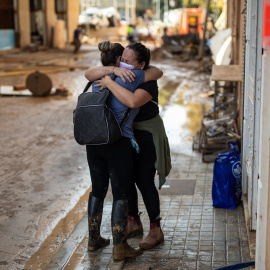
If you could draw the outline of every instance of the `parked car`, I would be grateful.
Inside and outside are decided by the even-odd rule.
[[[83,12],[79,15],[79,24],[83,26],[87,26],[94,27],[96,31],[97,30],[101,27],[107,27],[109,26],[109,22],[107,18],[102,12],[99,8],[90,8]]]

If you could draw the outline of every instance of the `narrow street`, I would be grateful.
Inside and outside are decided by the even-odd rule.
[[[151,64],[163,69],[164,75],[159,81],[160,101],[160,112],[165,124],[171,148],[173,167],[165,185],[160,192],[161,200],[161,222],[165,237],[165,243],[151,250],[145,251],[140,257],[120,262],[112,262],[112,245],[94,252],[87,252],[87,225],[86,206],[91,184],[86,158],[85,148],[76,144],[73,135],[72,113],[76,105],[77,97],[86,83],[83,69],[70,70],[48,74],[53,83],[53,87],[65,86],[72,94],[68,96],[29,97],[19,96],[0,96],[0,139],[1,143],[0,186],[0,270],[31,269],[199,269],[212,269],[241,262],[250,261],[247,235],[243,207],[241,203],[235,210],[213,208],[211,195],[213,163],[202,163],[200,153],[192,151],[192,138],[199,130],[203,114],[209,109],[213,101],[205,96],[209,86],[209,73],[198,70],[198,63],[194,61],[182,62],[164,57],[159,48],[153,51]],[[67,50],[60,53],[55,51],[31,53],[27,52],[0,56],[0,67],[8,64],[3,61],[12,58],[18,61],[9,62],[10,67],[17,67],[20,61],[35,61],[40,64],[73,65],[83,66],[100,65],[98,52],[95,47],[84,47],[77,56]],[[111,239],[110,218],[112,199],[110,191],[105,202],[102,225],[102,235]],[[1,78],[1,86],[25,83],[26,75]],[[149,228],[148,216],[141,198],[139,210],[143,212],[142,219],[145,237]],[[137,237],[129,240],[131,246],[137,247],[142,238]]]

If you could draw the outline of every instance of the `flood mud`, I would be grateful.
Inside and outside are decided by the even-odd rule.
[[[0,240],[1,250],[6,250],[8,257],[0,263],[8,265],[9,269],[21,269],[30,256],[36,252],[61,219],[65,217],[89,188],[91,184],[86,158],[85,148],[76,144],[73,137],[72,113],[76,105],[77,96],[81,93],[87,81],[84,77],[84,70],[76,69],[49,75],[54,87],[62,85],[72,92],[72,95],[65,97],[0,97],[0,138],[1,142],[0,187],[0,219],[1,227]],[[200,122],[205,108],[210,101],[200,95],[208,90],[209,74],[198,71],[196,61],[183,64],[174,60],[161,57],[158,53],[153,53],[152,64],[157,66],[163,70],[164,76],[158,81],[160,92],[160,110],[168,136],[170,145],[173,152],[189,155],[196,155],[191,149],[192,137],[200,127]],[[98,51],[91,51],[82,55],[78,59],[62,56],[56,61],[60,64],[70,61],[74,64],[87,66],[100,65]],[[56,234],[59,235],[59,242],[53,242],[42,249],[48,249],[47,255],[54,252],[69,234],[63,234],[58,227]],[[27,76],[1,77],[1,85],[11,85],[24,83]],[[53,60],[53,56],[48,56],[43,61]],[[78,211],[86,212],[86,204]],[[9,242],[12,236],[14,243]],[[46,259],[42,262],[36,262],[42,265]],[[76,212],[71,219],[75,219]]]

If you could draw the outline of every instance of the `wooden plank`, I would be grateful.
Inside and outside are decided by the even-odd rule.
[[[28,75],[35,72],[35,71],[39,69],[36,68],[35,69],[29,70],[25,70],[9,72],[0,73],[0,77],[18,76]],[[63,67],[59,68],[49,69],[42,70],[42,73],[47,74],[54,73],[63,72],[69,69],[67,68],[69,67]]]
[[[64,66],[60,66],[54,65],[55,66],[41,67],[26,67],[17,69],[13,68],[7,69],[9,68],[0,68],[0,70],[6,70],[6,72],[0,73],[0,77],[17,76],[28,75],[36,71],[36,70],[40,70],[41,72],[46,74],[62,72],[67,70],[82,69],[86,69],[88,68],[84,66],[68,65]]]
[[[229,152],[230,150],[229,148],[225,148],[225,149],[210,153],[211,154],[205,153],[202,154],[202,158],[203,162],[207,163],[212,162],[216,161],[215,160],[218,156],[218,154]]]
[[[43,72],[43,70],[50,70],[63,69],[63,68],[71,70],[78,69],[88,69],[88,67],[79,65],[48,65],[50,66],[42,65],[36,65],[38,66],[24,67],[19,68],[5,67],[0,67],[0,71],[9,72],[21,72],[28,71],[30,70],[31,72],[37,70],[37,69]]]
[[[226,142],[225,144],[220,143],[220,144],[215,143],[217,144],[202,144],[202,148],[205,149],[215,149],[219,150],[217,149],[222,149],[227,147],[227,146]]]
[[[214,162],[217,157],[218,156],[213,154],[209,154],[207,155],[203,155],[202,158],[203,162],[206,163],[210,163]]]
[[[219,137],[207,138],[207,143],[209,144],[222,143],[226,143],[231,142],[237,140],[237,137],[235,136],[221,136]],[[237,136],[239,136],[238,134]]]
[[[243,70],[242,66],[238,65],[213,65],[212,68],[211,80],[214,81],[224,81],[237,82],[241,82],[243,78]]]

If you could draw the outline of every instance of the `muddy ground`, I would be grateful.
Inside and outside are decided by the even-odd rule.
[[[84,147],[76,144],[73,137],[72,113],[76,105],[77,96],[82,90],[86,82],[83,68],[48,74],[53,83],[53,88],[62,85],[72,93],[68,96],[28,97],[16,96],[0,96],[0,139],[1,145],[0,156],[1,160],[0,169],[0,269],[20,269],[28,259],[39,247],[56,225],[74,206],[91,185]],[[201,70],[196,60],[185,62],[178,61],[177,56],[169,59],[160,48],[152,52],[152,63],[164,70],[164,75],[159,81],[161,112],[168,135],[172,151],[192,155],[197,154],[191,151],[192,137],[198,131],[203,112],[209,107],[212,101],[203,96],[208,91],[209,79],[209,73]],[[53,50],[34,53],[23,52],[0,55],[0,66],[2,71],[7,66],[17,68],[18,66],[48,64],[64,65],[70,63],[83,66],[99,65],[99,53],[95,47],[84,46],[78,55],[72,55],[72,47],[62,51]],[[26,75],[19,76],[1,77],[1,85],[11,85],[25,83]],[[60,245],[69,235],[62,235],[56,245]],[[78,211],[85,212],[86,205]],[[8,62],[2,60],[14,59]]]

